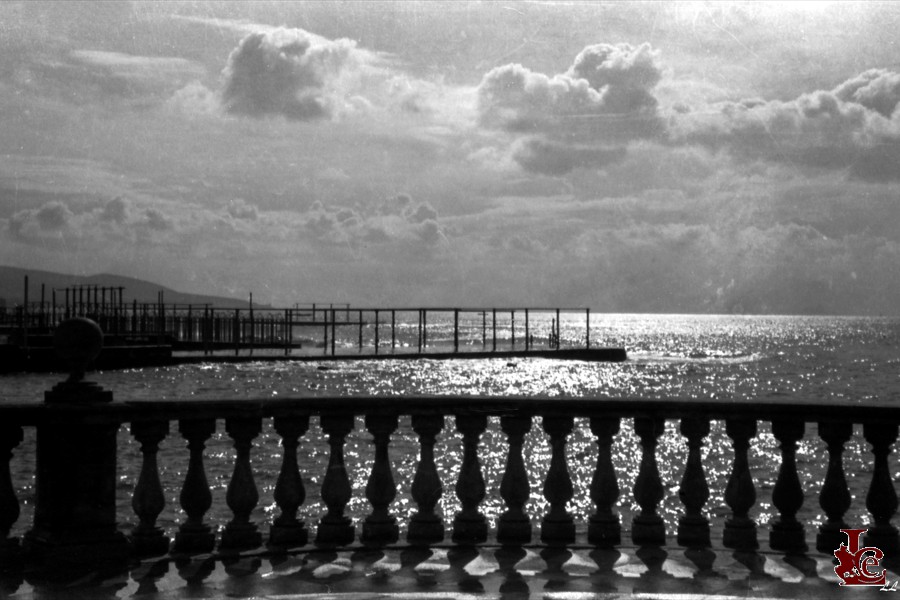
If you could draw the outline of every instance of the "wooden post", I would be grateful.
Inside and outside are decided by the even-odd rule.
[[[511,350],[514,350],[515,346],[515,313],[514,309],[511,313]]]
[[[335,356],[336,348],[336,314],[334,309],[332,307],[331,314],[331,352],[332,356]]]
[[[374,338],[375,354],[378,355],[379,339],[379,311],[375,309]]]
[[[359,328],[358,343],[359,351],[361,351],[363,346],[363,310],[358,311],[359,323]]]
[[[529,320],[529,309],[525,309],[525,337],[526,351],[530,349],[530,345],[531,339],[530,341]]]
[[[252,357],[255,342],[255,325],[253,305],[252,291],[249,295],[249,352]]]
[[[45,308],[45,284],[41,283],[41,288],[40,317],[39,320],[41,328],[45,327],[46,323]]]
[[[454,309],[454,352],[457,353],[459,352],[459,309]]]
[[[495,352],[497,348],[497,334],[496,311],[496,307],[492,312],[492,328],[493,334],[492,333],[493,344],[492,348]]]
[[[586,348],[590,350],[590,308],[586,308]]]
[[[427,310],[423,309],[422,314],[422,340],[423,350],[427,349]]]
[[[70,313],[70,288],[66,287],[65,290],[65,311],[64,315],[66,319],[70,318],[71,314]]]
[[[391,309],[391,345],[393,351],[396,345],[395,328],[395,311]]]
[[[421,354],[422,348],[422,311],[423,310],[419,309],[417,315],[417,352]]]
[[[487,338],[486,317],[487,312],[484,309],[482,312],[483,321],[482,325],[482,329],[483,347],[486,347]]]
[[[329,339],[328,335],[329,321],[329,315],[327,310],[323,310],[323,319],[324,329],[323,346],[324,352],[327,356],[328,352],[328,347]],[[333,312],[332,314],[332,320],[333,318]]]
[[[556,337],[555,339],[556,343],[556,349],[559,350],[560,348],[560,309],[556,308]]]
[[[51,295],[52,308],[51,309],[51,323],[54,327],[56,324],[56,291],[57,290],[53,289]]]
[[[283,333],[284,349],[285,356],[289,355],[292,342],[292,313],[291,309],[285,309],[285,317]]]

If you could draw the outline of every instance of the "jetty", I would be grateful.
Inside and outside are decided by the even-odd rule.
[[[207,304],[166,303],[161,291],[155,303],[126,301],[123,287],[82,285],[56,290],[41,289],[40,301],[30,302],[26,291],[24,304],[8,309],[0,307],[0,371],[57,371],[65,368],[52,349],[52,336],[59,322],[78,316],[93,319],[104,333],[104,348],[94,367],[104,369],[179,364],[204,361],[315,360],[353,360],[361,358],[430,359],[546,357],[598,361],[624,361],[627,357],[625,349],[600,345],[592,337],[590,308],[540,307],[364,307],[330,303],[296,304],[288,309],[253,305],[252,294],[246,308],[222,308]]]

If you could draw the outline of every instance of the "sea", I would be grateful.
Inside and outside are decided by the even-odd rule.
[[[308,332],[306,353],[321,359],[298,361],[207,362],[180,366],[99,372],[89,376],[121,400],[204,399],[418,394],[620,398],[697,399],[746,404],[781,401],[857,405],[862,415],[868,406],[894,405],[900,398],[900,318],[893,317],[590,314],[590,345],[626,348],[626,362],[609,363],[547,358],[369,359],[375,334],[371,325],[365,327],[363,352],[356,328],[344,327],[335,341],[338,354],[359,354],[358,360],[328,360],[328,348]],[[566,451],[576,494],[569,504],[582,536],[593,508],[588,489],[598,453],[586,419],[578,419]],[[299,515],[312,531],[325,509],[319,497],[329,453],[325,438],[315,416],[297,454],[307,494]],[[761,422],[749,454],[757,498],[751,514],[762,527],[777,515],[771,497],[781,458],[767,422]],[[656,453],[666,495],[659,508],[671,536],[683,509],[677,495],[688,449],[675,421],[668,421]],[[282,457],[279,438],[268,421],[255,443],[251,460],[260,499],[253,517],[263,530],[279,512],[272,495]],[[806,500],[798,516],[811,531],[825,519],[818,498],[827,463],[825,446],[810,422],[796,455]],[[734,455],[722,422],[715,422],[703,450],[703,462],[711,494],[706,510],[716,532],[730,513],[722,498]],[[167,503],[158,523],[171,535],[185,518],[177,500],[187,467],[187,447],[174,425],[160,449],[159,465]],[[392,467],[398,494],[390,509],[404,526],[416,506],[409,493],[418,454],[417,439],[405,416],[391,441]],[[212,525],[223,525],[231,517],[224,498],[236,454],[221,422],[206,451],[206,469],[214,500],[207,518]],[[640,446],[629,419],[625,419],[612,448],[621,493],[617,505],[626,534],[638,507],[631,492],[640,462]],[[504,508],[499,492],[508,443],[494,418],[480,441],[479,457],[488,492],[481,509],[493,525]],[[871,478],[872,457],[858,425],[843,458],[853,503],[845,518],[849,525],[864,527],[869,521],[864,499]],[[360,418],[344,449],[354,492],[346,512],[358,525],[370,510],[364,491],[373,459],[373,444]],[[461,460],[461,437],[449,416],[435,450],[444,490],[439,507],[448,526],[460,505],[454,491]],[[542,490],[550,458],[550,446],[537,418],[526,439],[525,456],[532,490],[527,509],[536,524],[548,506]],[[13,528],[14,535],[27,531],[34,506],[34,430],[26,427],[25,440],[14,452],[10,471],[23,514]],[[129,505],[140,467],[140,451],[124,424],[119,433],[118,489],[119,519],[124,530],[136,521]],[[42,374],[0,375],[0,403],[36,403],[61,376]],[[493,348],[493,316],[469,315],[459,323],[461,351]],[[436,352],[453,348],[453,314],[429,314],[427,350]],[[588,336],[586,314],[571,312],[560,316],[559,335],[561,347],[584,346]],[[498,350],[525,348],[522,313],[498,317]],[[419,321],[406,315],[396,323],[394,340],[399,352],[417,349]],[[547,347],[555,313],[532,313],[529,325],[534,347]],[[389,327],[382,325],[379,338],[382,354],[391,347]],[[888,461],[893,475],[900,473],[895,451]]]

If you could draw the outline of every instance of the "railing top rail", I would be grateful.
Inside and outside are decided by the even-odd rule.
[[[575,398],[542,397],[405,395],[397,396],[302,397],[294,398],[224,399],[119,400],[110,403],[93,405],[24,403],[0,404],[0,424],[35,425],[39,423],[77,418],[82,422],[128,422],[136,420],[172,420],[196,418],[267,417],[295,414],[353,413],[361,416],[375,411],[401,415],[435,413],[451,415],[477,413],[491,415],[525,414],[534,415],[562,414],[583,417],[637,417],[671,419],[694,417],[717,419],[743,418],[765,421],[785,419],[809,422],[900,423],[900,406],[848,404],[839,405],[817,402],[722,401],[675,398],[660,399],[587,397]]]

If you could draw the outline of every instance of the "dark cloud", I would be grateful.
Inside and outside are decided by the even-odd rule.
[[[574,79],[584,79],[589,83],[590,87],[603,93],[603,102],[607,111],[623,113],[656,109],[657,102],[651,91],[661,78],[661,71],[655,63],[656,54],[647,43],[635,48],[628,44],[596,44],[585,48],[576,58],[567,75]]]
[[[584,147],[565,145],[537,138],[526,140],[518,149],[513,156],[517,163],[528,171],[544,175],[563,175],[577,168],[599,168],[621,160],[626,156],[625,148],[606,148]]]
[[[282,115],[290,119],[307,120],[328,117],[333,111],[327,88],[331,80],[337,77],[350,60],[356,44],[346,39],[313,43],[312,38],[300,29],[278,29],[272,31],[252,33],[243,38],[238,46],[230,55],[224,72],[225,80],[222,96],[224,106],[228,112],[253,116]]]
[[[105,204],[101,211],[100,216],[102,220],[114,222],[118,224],[122,224],[128,219],[130,210],[130,203],[122,198],[118,197],[111,200]]]

